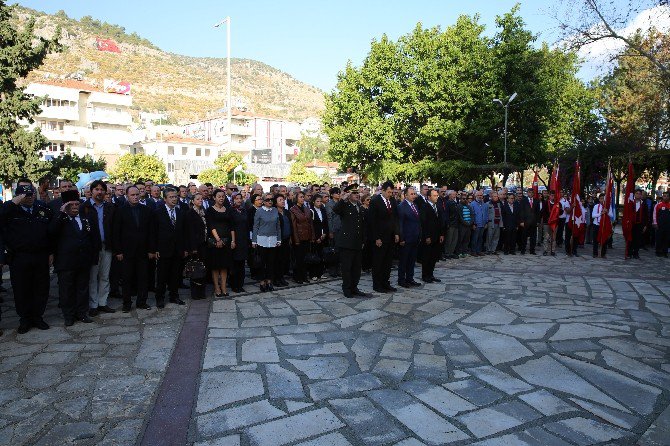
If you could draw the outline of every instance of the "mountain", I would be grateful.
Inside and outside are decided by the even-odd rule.
[[[50,38],[59,25],[62,29],[60,42],[65,46],[63,52],[50,55],[43,66],[29,75],[28,81],[43,79],[48,76],[72,76],[75,72],[87,82],[102,86],[104,79],[131,82],[134,112],[145,111],[152,112],[167,111],[172,119],[182,122],[195,120],[216,112],[224,106],[226,95],[226,58],[201,58],[185,56],[166,52],[135,33],[129,34],[122,27],[95,20],[88,16],[78,20],[70,18],[62,11],[52,15],[16,5],[13,18],[19,27],[32,17],[36,20],[35,34]],[[253,113],[282,119],[299,120],[320,115],[324,107],[323,91],[299,81],[287,74],[264,63],[249,59],[231,58],[232,93],[233,105],[238,97]],[[96,38],[113,39],[121,53],[99,51],[96,47]]]

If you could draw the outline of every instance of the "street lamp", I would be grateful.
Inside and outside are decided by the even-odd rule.
[[[227,123],[229,138],[229,151],[232,151],[232,128],[231,123],[232,119],[231,110],[232,106],[231,95],[231,20],[230,15],[223,20],[213,26],[217,28],[224,24],[227,24]]]
[[[508,110],[509,104],[516,98],[517,94],[516,92],[511,95],[506,104],[504,104],[501,100],[497,98],[493,99],[493,103],[496,103],[503,107],[505,111],[504,132],[504,164],[507,165],[507,147],[508,129],[507,131],[508,125]]]

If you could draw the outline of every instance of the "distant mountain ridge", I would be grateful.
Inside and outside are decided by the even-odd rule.
[[[108,24],[88,17],[77,20],[68,17],[62,12],[52,15],[16,5],[14,18],[19,26],[33,16],[36,21],[36,34],[50,38],[59,25],[62,29],[60,41],[65,47],[63,52],[49,56],[42,67],[29,75],[28,81],[41,80],[46,76],[62,76],[79,72],[86,81],[102,86],[104,78],[131,83],[135,111],[167,111],[171,117],[179,121],[192,121],[214,114],[224,106],[226,95],[226,58],[199,58],[164,52],[152,43],[134,33],[128,35],[122,27]],[[256,60],[231,58],[232,98],[239,98],[256,114],[283,119],[300,120],[320,115],[324,107],[323,91],[304,83],[277,69]],[[96,38],[112,38],[121,50],[120,54],[97,50]]]

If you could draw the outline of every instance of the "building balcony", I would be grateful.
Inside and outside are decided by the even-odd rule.
[[[119,125],[128,126],[132,124],[132,118],[129,113],[105,112],[101,112],[98,111],[94,112],[89,112],[88,117],[89,122],[93,123],[97,123],[115,125]]]
[[[234,135],[253,136],[255,130],[251,127],[233,124],[232,126],[231,124],[231,133]]]
[[[73,107],[53,106],[51,107],[42,107],[41,111],[37,117],[37,119],[43,118],[48,119],[62,120],[75,121],[79,121],[79,111],[78,107]]]
[[[78,131],[73,129],[53,130],[41,129],[41,132],[44,137],[50,141],[57,142],[57,141],[70,142],[79,142],[81,138]]]

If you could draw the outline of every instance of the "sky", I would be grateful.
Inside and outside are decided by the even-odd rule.
[[[359,66],[369,51],[371,40],[386,34],[392,39],[408,33],[420,22],[426,27],[439,25],[444,28],[454,23],[459,15],[479,15],[489,35],[495,33],[495,16],[509,11],[518,0],[340,0],[334,1],[278,0],[192,0],[186,1],[162,0],[17,0],[18,4],[49,13],[62,9],[71,17],[79,19],[85,15],[124,27],[129,32],[136,32],[166,51],[191,56],[226,57],[226,28],[214,28],[214,24],[228,16],[232,17],[231,35],[232,57],[258,60],[288,73],[297,79],[330,92],[336,85],[338,72],[343,70],[348,60]],[[520,3],[520,13],[530,30],[539,36],[539,40],[555,43],[558,36],[557,22],[551,16],[554,5],[560,0],[528,0]],[[627,0],[613,0],[623,3]]]

